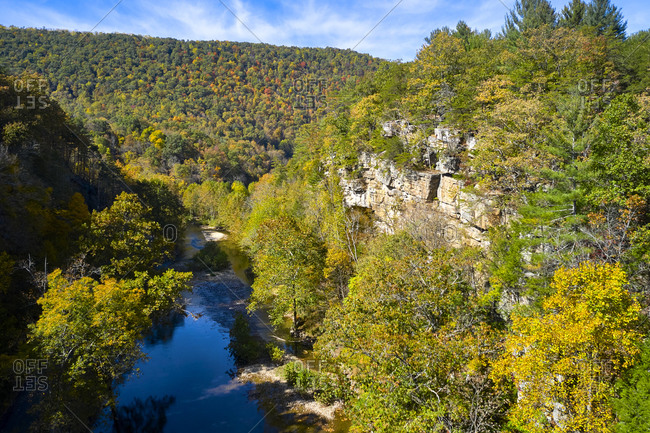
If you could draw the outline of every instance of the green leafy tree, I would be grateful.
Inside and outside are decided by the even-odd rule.
[[[176,231],[176,239],[182,238],[184,223],[183,219],[185,212],[182,202],[177,193],[170,184],[172,184],[161,179],[153,179],[151,180],[139,180],[133,186],[133,190],[141,200],[144,203],[150,208],[148,215],[149,218],[160,225],[160,227],[173,226]],[[170,238],[169,241],[175,241]]]
[[[253,252],[253,270],[256,275],[249,310],[254,310],[264,305],[271,304],[271,317],[273,324],[277,326],[283,323],[285,315],[290,314],[292,318],[292,331],[297,334],[299,323],[299,317],[316,304],[319,297],[318,289],[323,275],[323,255],[322,246],[312,234],[300,228],[291,217],[282,216],[264,221],[257,231]]]
[[[92,263],[101,267],[103,275],[108,275],[122,278],[132,271],[143,271],[160,264],[165,260],[171,257],[173,243],[167,242],[164,238],[160,224],[149,219],[151,210],[143,205],[137,195],[123,192],[115,200],[111,207],[100,211],[93,211],[88,231],[83,240],[84,249],[88,252]]]
[[[418,52],[416,60],[411,66],[411,73],[408,77],[407,83],[408,89],[405,99],[410,110],[414,115],[424,118],[431,118],[441,120],[450,111],[455,87],[462,78],[463,69],[462,60],[465,50],[461,38],[453,36],[450,32],[442,32],[435,35],[430,44],[425,46]]]
[[[80,393],[93,401],[99,397],[115,414],[116,404],[114,388],[144,355],[139,344],[144,334],[152,326],[152,318],[167,313],[174,307],[179,307],[177,300],[183,290],[187,290],[190,273],[179,273],[169,270],[165,274],[150,278],[147,273],[137,273],[135,279],[119,281],[110,277],[98,282],[90,278],[70,279],[58,269],[48,276],[48,290],[38,302],[43,311],[37,322],[30,326],[30,338],[39,359],[47,359],[52,372],[58,375],[53,377],[51,400],[44,401],[51,411],[45,411],[46,424],[67,430],[79,421],[70,418],[65,408],[60,406],[60,399],[67,400]]]
[[[650,112],[650,102],[647,97],[638,97],[629,94],[619,96],[609,105],[600,118],[594,132],[589,170],[594,174],[589,185],[590,200],[596,204],[613,202],[622,205],[633,195],[637,195],[646,200],[650,199],[650,144],[648,137],[650,126],[648,119]]]
[[[211,241],[206,243],[204,247],[192,258],[194,264],[194,268],[202,270],[206,270],[206,266],[211,271],[219,271],[228,268],[229,264],[227,253],[220,247],[219,242]]]
[[[486,188],[500,189],[508,193],[512,201],[516,201],[524,191],[533,190],[543,181],[541,170],[551,167],[557,159],[547,148],[545,130],[551,120],[540,99],[509,98],[494,107],[479,133],[479,150],[471,163],[478,173],[482,183]]]
[[[650,67],[650,58],[647,54],[650,50],[650,31],[639,31],[626,39],[621,48],[621,54],[624,59],[624,67],[627,73],[621,77],[623,84],[628,92],[636,94],[643,93],[646,89],[650,88],[650,76],[647,72]]]
[[[650,218],[648,212],[648,204],[650,200],[650,144],[648,140],[650,103],[647,97],[626,94],[616,97],[599,118],[591,133],[591,155],[586,164],[587,172],[583,182],[586,200],[590,207],[590,226],[587,231],[593,240],[594,248],[598,255],[610,262],[622,262],[635,289],[647,293],[648,263],[646,259],[650,256]]]
[[[624,19],[620,9],[612,4],[609,0],[592,0],[587,6],[584,16],[584,24],[588,26],[594,27],[598,35],[605,35],[612,36],[619,39],[625,39],[625,32],[627,27],[627,23]]]

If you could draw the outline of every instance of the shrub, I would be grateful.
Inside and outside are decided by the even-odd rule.
[[[283,349],[279,347],[275,344],[271,342],[266,345],[266,347],[268,352],[271,359],[274,363],[279,364],[281,363],[285,353]]]
[[[289,385],[303,392],[308,392],[312,390],[316,382],[316,374],[307,368],[299,361],[295,361],[285,365],[284,371],[284,375]]]
[[[284,376],[288,384],[303,393],[313,393],[315,400],[327,405],[334,403],[336,401],[344,401],[348,398],[346,388],[339,383],[331,376],[327,374],[311,370],[305,366],[299,360],[285,365],[284,370]]]

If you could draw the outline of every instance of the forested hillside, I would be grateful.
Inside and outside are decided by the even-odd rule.
[[[149,176],[161,173],[191,183],[199,180],[216,179],[252,181],[269,171],[274,161],[283,162],[291,155],[297,128],[326,107],[329,96],[349,83],[354,84],[382,61],[349,50],[284,47],[250,43],[185,41],[118,34],[95,34],[0,27],[0,64],[10,73],[34,72],[47,80],[46,87],[66,110],[84,124],[102,153],[112,155],[121,161],[132,174]]]
[[[250,257],[254,276],[248,312],[267,312],[273,329],[287,329],[291,342],[266,345],[264,356],[281,365],[295,344],[311,348],[319,369],[303,369],[298,362],[270,367],[301,393],[324,404],[340,404],[353,432],[648,432],[650,422],[650,136],[650,30],[627,35],[624,14],[608,0],[573,1],[557,12],[547,0],[518,0],[498,35],[463,23],[431,31],[413,62],[385,62],[349,51],[293,48],[226,42],[189,42],[125,35],[97,35],[14,28],[0,28],[0,59],[10,74],[1,76],[0,154],[2,241],[0,248],[0,281],[11,339],[1,361],[6,372],[16,357],[48,358],[56,371],[57,398],[80,401],[74,411],[93,421],[99,407],[116,408],[114,387],[142,355],[138,343],[149,326],[173,308],[190,275],[164,269],[175,246],[161,237],[166,223],[181,228],[187,220],[219,227]],[[39,420],[64,430],[80,428],[70,414],[43,398]],[[46,256],[57,262],[42,293],[43,277],[20,261],[31,253],[41,270]],[[261,359],[252,342],[236,358],[240,364]],[[247,342],[246,321],[241,317],[230,338]],[[489,210],[485,224],[473,225],[467,211]],[[440,221],[454,220],[454,239],[447,238]],[[25,86],[27,78],[47,81],[38,92]],[[38,105],[43,95],[45,108],[25,110],[16,100]],[[356,194],[385,195],[374,201],[354,199]],[[367,183],[370,169],[380,178],[372,188]],[[483,240],[477,244],[465,231],[470,228]],[[30,249],[19,243],[22,232],[30,239]],[[305,96],[314,96],[315,106],[304,106]],[[443,191],[442,178],[456,189]],[[454,195],[455,208],[441,197]]]
[[[342,399],[355,431],[526,431],[643,431],[649,427],[639,414],[647,410],[647,331],[650,243],[650,165],[649,32],[627,36],[621,12],[607,1],[573,2],[558,13],[544,0],[518,2],[500,35],[470,29],[465,23],[433,31],[413,62],[383,64],[371,78],[340,96],[323,118],[301,129],[292,161],[247,187],[230,192],[225,186],[205,184],[186,190],[185,203],[195,215],[227,225],[252,255],[256,276],[250,310],[270,304],[275,325],[290,322],[295,335],[315,335],[317,355],[329,366],[328,373],[306,373],[299,385],[327,401]],[[416,180],[419,173],[451,176],[464,193],[494,205],[503,222],[481,233],[487,240],[481,249],[463,241],[448,243],[435,224],[435,214],[421,215],[421,221],[379,221],[373,206],[348,207],[350,190],[365,188],[360,155],[369,153],[399,168]],[[383,173],[387,194],[407,195],[392,173]],[[436,138],[436,129],[458,138],[450,147]],[[410,204],[396,200],[392,213],[397,215]],[[394,134],[395,125],[408,132]]]
[[[25,74],[19,77],[0,74],[0,125],[3,131],[0,146],[0,274],[2,349],[0,356],[2,408],[3,415],[19,390],[36,390],[25,371],[18,371],[16,362],[36,356],[51,361],[52,392],[37,401],[41,410],[40,427],[50,429],[66,423],[54,420],[61,415],[55,403],[80,391],[79,378],[88,380],[77,405],[80,413],[93,417],[111,396],[113,382],[129,371],[135,361],[143,356],[139,348],[139,341],[158,314],[166,314],[174,306],[190,275],[160,268],[161,264],[173,257],[175,239],[165,239],[162,227],[169,223],[182,231],[183,211],[179,199],[162,182],[126,179],[110,161],[104,161],[90,140],[47,93],[39,76]],[[70,382],[67,373],[79,376]],[[94,305],[89,311],[81,305]]]

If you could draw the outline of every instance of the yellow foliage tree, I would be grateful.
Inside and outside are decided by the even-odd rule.
[[[556,292],[544,302],[541,314],[525,315],[519,312],[513,315],[512,331],[505,344],[505,352],[493,371],[493,376],[498,379],[512,378],[518,389],[519,399],[510,414],[510,420],[516,426],[528,432],[610,432],[614,419],[609,403],[612,392],[611,385],[621,371],[632,364],[637,353],[636,343],[641,336],[634,328],[641,307],[625,288],[627,282],[625,273],[619,265],[595,264],[587,262],[574,269],[559,269],[554,275],[552,287]]]

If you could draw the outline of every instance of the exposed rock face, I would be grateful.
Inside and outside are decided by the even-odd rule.
[[[462,191],[463,183],[451,175],[457,171],[460,164],[459,153],[475,142],[452,131],[438,128],[433,135],[425,140],[425,157],[432,157],[436,160],[429,170],[419,171],[397,168],[394,163],[382,160],[378,155],[366,153],[360,155],[355,178],[345,169],[339,169],[346,205],[371,209],[375,214],[379,228],[389,233],[407,225],[429,225],[428,230],[435,230],[453,245],[466,245],[486,246],[485,232],[490,226],[502,223],[503,218],[491,199],[477,196]],[[384,133],[388,136],[399,136],[408,142],[416,133],[415,128],[403,120],[384,123]]]

